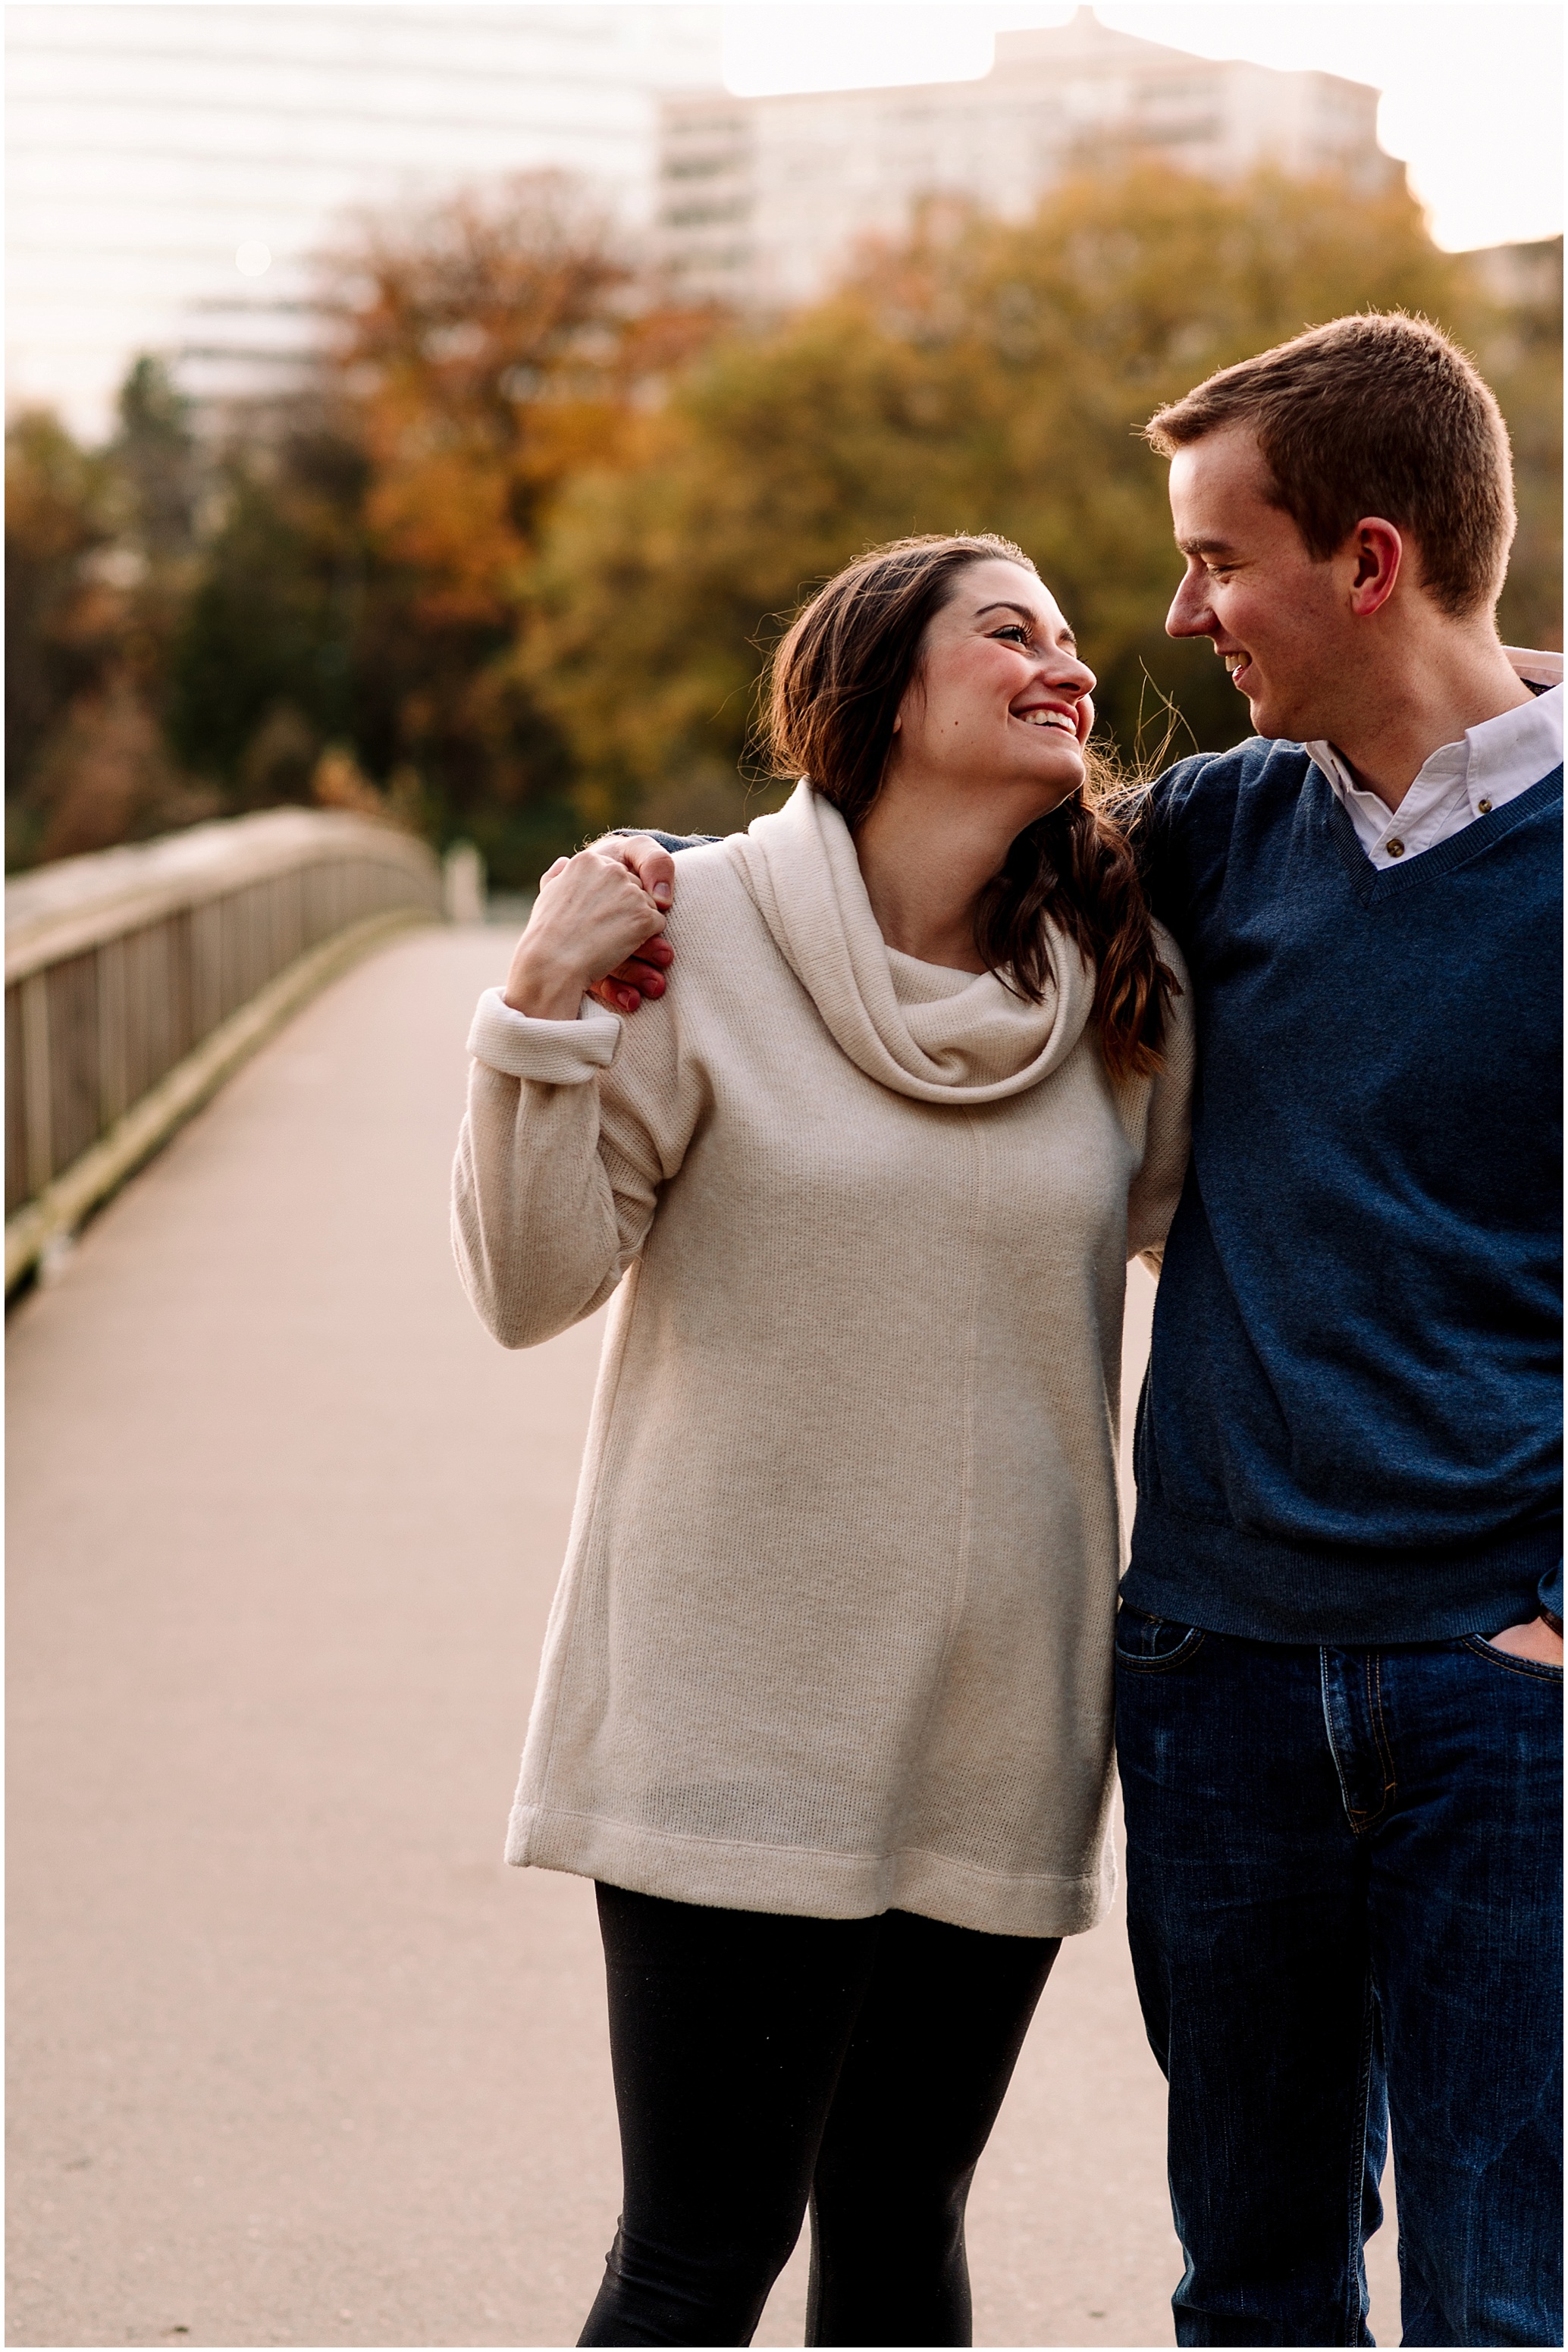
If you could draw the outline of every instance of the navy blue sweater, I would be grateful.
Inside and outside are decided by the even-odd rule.
[[[1149,1613],[1264,1640],[1370,1644],[1436,1639],[1532,1617],[1540,1596],[1562,1614],[1558,1433],[1562,770],[1402,869],[1374,870],[1334,793],[1299,745],[1254,740],[1226,754],[1184,761],[1155,786],[1146,866],[1155,907],[1183,945],[1194,978],[1198,1048],[1192,1168],[1165,1252],[1135,1446],[1139,1496],[1125,1599]]]
[[[1147,862],[1153,903],[1183,946],[1193,975],[1198,1049],[1192,1166],[1165,1252],[1135,1446],[1139,1496],[1125,1600],[1149,1613],[1262,1640],[1355,1643],[1430,1641],[1531,1617],[1540,1594],[1561,1612],[1559,1314],[1562,769],[1401,869],[1374,870],[1331,787],[1299,745],[1254,740],[1224,755],[1184,761],[1155,786]]]

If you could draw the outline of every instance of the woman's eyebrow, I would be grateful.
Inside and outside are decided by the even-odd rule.
[[[977,619],[993,610],[1003,609],[1014,612],[1033,627],[1039,617],[1028,608],[1018,604],[999,600],[977,610],[974,615]],[[1058,641],[1076,651],[1077,642],[1074,633],[1064,625]]]

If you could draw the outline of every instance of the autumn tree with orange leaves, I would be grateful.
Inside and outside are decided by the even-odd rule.
[[[616,254],[608,227],[563,178],[549,176],[514,183],[500,202],[463,194],[409,231],[374,228],[357,252],[342,255],[342,289],[326,302],[335,326],[331,360],[374,471],[364,520],[380,558],[417,582],[412,602],[421,625],[437,630],[497,625],[510,612],[552,496],[567,478],[614,453],[628,411],[649,381],[686,355],[702,327],[700,319],[652,308],[629,265]]]
[[[437,839],[468,833],[502,881],[524,882],[574,822],[569,752],[521,671],[518,632],[542,530],[562,486],[588,466],[616,461],[629,421],[712,329],[707,315],[668,307],[619,250],[608,225],[563,175],[539,174],[453,199],[410,223],[371,223],[321,268],[327,352],[318,386],[279,417],[269,444],[239,449],[226,466],[227,520],[216,535],[174,667],[169,724],[187,761],[220,765],[237,807],[306,789],[322,748],[341,741]]]

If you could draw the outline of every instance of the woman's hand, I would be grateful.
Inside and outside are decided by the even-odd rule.
[[[627,1015],[634,1013],[645,998],[654,1000],[665,993],[665,974],[676,953],[666,939],[657,937],[639,941],[635,952],[592,983],[588,992],[608,1009]],[[676,864],[670,853],[649,836],[610,835],[589,845],[601,855],[617,858],[627,866],[667,915],[673,902]]]
[[[531,919],[514,950],[502,998],[510,1007],[534,1018],[573,1020],[591,983],[665,928],[666,916],[626,861],[590,847],[569,859],[558,859],[543,877]]]

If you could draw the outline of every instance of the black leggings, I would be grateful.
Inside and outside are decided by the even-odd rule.
[[[749,2345],[772,2284],[792,2252],[809,2200],[813,2252],[806,2343],[815,2346],[963,2346],[972,2339],[963,2217],[970,2186],[1059,1941],[983,1934],[895,1911],[867,1920],[836,1921],[710,1908],[661,1900],[600,1885],[597,1895],[608,1977],[610,2039],[624,2160],[624,2211],[581,2345]]]

